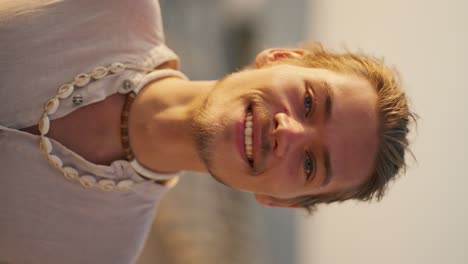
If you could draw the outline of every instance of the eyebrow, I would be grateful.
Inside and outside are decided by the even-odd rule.
[[[325,90],[326,90],[325,105],[325,120],[327,123],[330,119],[332,114],[333,99],[334,95],[332,90],[328,83],[326,82],[324,82]]]
[[[325,81],[324,80],[325,91],[326,89],[325,106],[325,121],[328,123],[331,118],[332,113],[333,99],[334,94],[329,84]],[[322,183],[321,184],[322,187],[328,184],[330,181],[332,177],[332,173],[329,152],[327,147],[325,145],[323,154],[324,160],[324,165],[326,173],[325,172],[325,177]]]
[[[328,184],[330,181],[332,177],[332,173],[330,161],[330,156],[327,148],[325,146],[323,155],[324,159],[324,165],[326,173],[325,172],[325,177],[321,184],[322,187]]]

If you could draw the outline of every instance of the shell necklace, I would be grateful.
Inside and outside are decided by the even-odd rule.
[[[85,188],[96,187],[106,191],[115,190],[128,190],[134,185],[134,181],[128,179],[117,181],[106,179],[97,180],[96,178],[88,174],[80,175],[77,169],[71,166],[64,166],[63,162],[58,156],[53,154],[53,149],[51,141],[47,136],[50,126],[50,120],[49,116],[56,112],[60,104],[60,100],[70,97],[75,88],[80,88],[84,87],[93,81],[97,81],[107,76],[118,74],[126,70],[131,70],[142,71],[146,74],[154,70],[153,69],[137,67],[120,63],[114,63],[107,67],[100,66],[95,68],[89,73],[82,73],[77,75],[74,80],[59,87],[55,96],[48,100],[45,104],[38,125],[38,129],[40,133],[39,147],[41,151],[45,156],[50,165],[60,171],[66,179],[80,182]],[[126,135],[126,125],[129,105],[136,94],[132,91],[133,87],[131,82],[127,80],[123,84],[123,90],[119,90],[119,93],[131,93],[127,98],[122,115],[122,119],[121,127],[122,135],[127,137],[127,138],[122,138],[122,142],[127,144],[123,146],[128,159],[134,156],[128,155],[131,151],[128,144],[128,136]],[[129,164],[134,168],[136,172],[148,178],[156,180],[170,180],[169,186],[173,185],[177,182],[177,178],[172,175],[164,175],[155,173],[145,168],[136,161],[134,158]],[[174,70],[160,70],[167,71],[174,75],[184,78],[187,78],[181,73]],[[79,95],[72,98],[74,104],[81,104],[82,99]]]

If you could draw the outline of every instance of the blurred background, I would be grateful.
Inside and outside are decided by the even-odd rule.
[[[468,111],[466,105],[468,89],[465,79],[468,75],[468,0],[436,0],[357,0],[351,1],[337,0],[161,0],[167,44],[181,56],[182,71],[195,80],[216,79],[251,62],[256,54],[264,48],[276,46],[294,46],[305,39],[319,41],[336,50],[364,51],[384,59],[399,70],[413,109],[420,115],[418,129],[411,135],[416,161],[409,159],[410,169],[392,185],[387,195],[381,203],[348,202],[323,206],[311,216],[301,211],[265,208],[256,204],[252,195],[231,190],[204,176],[184,175],[178,185],[166,195],[160,206],[156,220],[138,264],[161,263],[254,263],[263,264],[296,263],[301,264],[356,263],[468,263],[468,200],[465,188],[468,184]]]

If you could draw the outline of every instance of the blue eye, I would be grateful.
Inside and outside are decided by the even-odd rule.
[[[312,174],[314,170],[314,162],[307,153],[306,153],[304,161],[304,171],[306,175],[307,180],[309,179]]]
[[[304,107],[306,116],[308,116],[312,110],[313,108],[313,100],[312,96],[308,93],[307,92],[304,98]]]

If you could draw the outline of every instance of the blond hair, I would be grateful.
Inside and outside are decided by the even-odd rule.
[[[410,152],[408,147],[409,143],[408,136],[410,121],[416,121],[416,115],[409,110],[407,98],[403,90],[397,73],[384,64],[383,60],[368,55],[349,53],[336,53],[325,50],[321,44],[313,43],[304,47],[308,52],[299,58],[284,58],[277,62],[292,64],[305,67],[326,69],[341,73],[350,73],[366,78],[376,90],[378,97],[377,103],[379,119],[379,144],[374,163],[374,169],[367,181],[356,189],[348,190],[338,193],[299,197],[280,201],[304,208],[310,211],[314,210],[318,203],[328,203],[353,199],[366,201],[374,199],[381,200],[385,193],[389,182],[406,169],[405,153]]]

